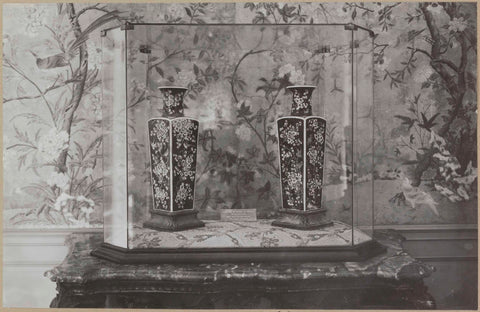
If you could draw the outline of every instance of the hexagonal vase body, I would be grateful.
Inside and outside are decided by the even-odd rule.
[[[292,116],[277,119],[279,143],[279,152],[281,173],[282,209],[291,209],[304,211],[321,209],[324,163],[325,136],[326,122],[323,118],[314,116],[308,117],[300,117]]]
[[[151,180],[153,199],[153,211],[168,211],[172,212],[188,209],[193,209],[195,182],[197,148],[198,130],[198,121],[187,117],[173,118],[175,119],[161,118],[153,118],[148,121],[148,127],[150,148],[151,166]]]

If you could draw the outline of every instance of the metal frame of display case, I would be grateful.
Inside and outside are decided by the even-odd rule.
[[[204,248],[125,248],[113,245],[105,242],[91,252],[91,255],[117,263],[125,264],[156,263],[210,263],[281,262],[309,262],[362,261],[385,252],[387,248],[375,240],[372,235],[371,240],[356,244],[352,241],[349,245],[316,247],[240,247],[216,248],[212,247]],[[127,22],[122,25],[101,30],[101,36],[105,36],[109,30],[120,28],[126,31],[134,29],[135,25],[176,26],[199,26],[195,24],[138,23]],[[315,24],[300,24],[288,24],[288,26],[344,26],[346,30],[353,31],[360,29],[367,31],[373,42],[375,35],[372,30],[351,23]],[[208,24],[204,26],[260,26],[257,24],[244,23],[238,24],[223,24]],[[141,53],[150,53],[148,46],[140,46]]]

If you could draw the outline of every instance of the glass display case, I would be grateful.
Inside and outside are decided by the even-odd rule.
[[[137,24],[128,23],[102,32],[104,216],[104,244],[92,254],[118,262],[205,261],[230,261],[355,260],[381,252],[383,248],[373,240],[373,142],[374,138],[373,91],[373,32],[352,24],[229,25]],[[177,105],[177,112],[166,113],[173,105]]]

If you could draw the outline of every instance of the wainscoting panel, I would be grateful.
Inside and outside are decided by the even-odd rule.
[[[56,295],[56,291],[55,284],[50,281],[49,279],[43,276],[44,272],[53,267],[53,265],[4,265],[3,278],[3,307],[14,308],[47,308],[52,300]]]
[[[56,294],[56,285],[43,275],[44,273],[62,262],[68,253],[68,249],[65,245],[65,238],[73,230],[4,230],[3,235],[3,307],[48,308],[50,303]]]
[[[476,225],[427,225],[423,226],[399,226],[393,227],[385,226],[377,226],[376,229],[389,228],[396,228],[406,239],[404,246],[407,251],[416,258],[435,267],[436,271],[425,281],[430,293],[435,297],[438,308],[451,310],[470,309],[477,310],[478,284],[478,233]]]
[[[384,229],[388,228],[398,230],[406,239],[404,245],[407,251],[415,257],[436,267],[436,272],[430,277],[425,280],[430,292],[436,298],[438,309],[477,309],[477,299],[478,287],[477,283],[478,269],[477,240],[478,234],[476,225],[467,225],[419,226],[377,226],[376,229]],[[4,262],[3,275],[3,307],[32,307],[47,308],[56,294],[55,285],[43,273],[63,261],[68,251],[65,245],[65,236],[73,231],[30,231],[4,231],[3,238],[4,242],[3,251]]]
[[[433,260],[423,261],[436,267],[436,270],[431,277],[425,279],[425,281],[430,293],[435,297],[438,309],[459,310],[467,309],[470,310],[477,310],[478,282],[478,265],[477,260],[461,260],[449,261],[441,260],[437,261]]]

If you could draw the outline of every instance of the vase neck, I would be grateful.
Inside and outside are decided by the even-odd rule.
[[[184,96],[187,89],[178,87],[161,87],[159,89],[162,95],[163,107],[163,113],[164,117],[184,117],[184,105],[183,107]]]
[[[313,90],[316,88],[313,86],[292,86],[286,88],[292,92],[293,99],[291,111],[291,115],[296,116],[302,116],[304,117],[312,115],[312,105],[311,103]]]

